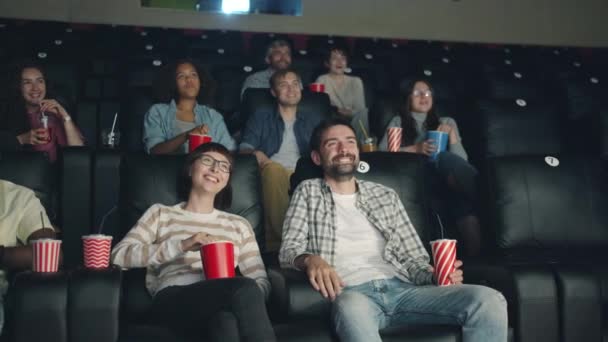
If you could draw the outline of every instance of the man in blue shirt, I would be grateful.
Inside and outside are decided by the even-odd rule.
[[[253,153],[256,157],[261,171],[263,200],[266,222],[266,233],[267,251],[277,251],[280,245],[281,230],[289,199],[288,195],[289,179],[300,156],[309,154],[309,142],[313,129],[321,120],[321,113],[305,113],[298,109],[298,105],[302,97],[300,76],[294,71],[288,69],[277,71],[271,78],[271,93],[276,98],[277,106],[271,110],[266,109],[257,111],[250,117],[244,129],[243,138],[240,147],[240,152]]]

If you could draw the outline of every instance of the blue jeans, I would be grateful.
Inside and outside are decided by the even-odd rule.
[[[375,280],[355,286],[345,288],[332,305],[332,318],[335,330],[342,342],[363,342],[382,341],[378,330],[388,327],[403,324],[441,324],[462,326],[463,342],[476,342],[507,341],[508,320],[506,300],[500,292],[487,287],[475,285],[454,285],[442,287],[433,285],[417,286],[395,278],[391,279]]]

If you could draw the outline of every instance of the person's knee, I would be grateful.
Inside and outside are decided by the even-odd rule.
[[[482,286],[473,286],[471,294],[471,301],[472,307],[478,308],[475,313],[481,317],[479,318],[493,319],[497,319],[501,320],[506,319],[507,313],[507,302],[503,294],[498,291],[488,287]]]
[[[234,280],[233,286],[234,290],[233,295],[233,299],[238,301],[243,300],[247,301],[256,300],[254,299],[262,295],[262,293],[256,282],[253,279],[245,277],[237,277],[232,279]]]
[[[287,169],[280,164],[275,162],[268,162],[261,170],[261,175],[263,178],[268,177],[274,177],[283,175],[287,175]]]

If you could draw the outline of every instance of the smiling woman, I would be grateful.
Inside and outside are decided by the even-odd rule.
[[[12,88],[12,94],[9,106],[9,110],[4,113],[6,117],[0,119],[0,146],[3,150],[8,149],[24,149],[45,152],[52,163],[57,159],[57,149],[62,146],[80,146],[84,144],[82,136],[69,114],[63,105],[52,96],[49,96],[44,68],[36,63],[27,61],[14,68],[11,78]]]
[[[146,278],[147,289],[153,297],[153,311],[158,321],[181,335],[185,334],[193,340],[230,341],[240,341],[239,336],[246,336],[253,341],[276,341],[263,301],[269,296],[270,285],[252,228],[248,221],[242,217],[223,211],[231,205],[230,179],[232,174],[233,157],[223,145],[211,142],[200,146],[186,157],[183,167],[181,182],[187,201],[170,206],[157,204],[150,207],[121,242],[117,244],[112,253],[113,263],[125,268],[146,267],[148,271]],[[218,279],[206,279],[204,271],[204,257],[200,252],[202,245],[221,240],[231,242],[234,247],[234,268],[238,267],[243,276]],[[222,324],[217,324],[226,314],[233,315],[238,323],[238,332],[235,338],[233,332],[218,331]]]

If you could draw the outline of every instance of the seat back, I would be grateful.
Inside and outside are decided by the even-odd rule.
[[[479,110],[482,140],[486,156],[490,157],[529,154],[559,154],[562,150],[562,145],[559,114],[551,104],[542,104],[524,99],[493,101],[480,101],[477,105]]]
[[[495,158],[489,160],[489,186],[492,223],[488,227],[494,227],[495,241],[498,248],[503,254],[519,259],[524,257],[530,261],[539,260],[548,261],[575,261],[579,256],[584,263],[592,263],[596,260],[603,260],[599,255],[606,255],[608,244],[608,190],[606,165],[600,159],[579,156],[545,157],[545,155]]]

